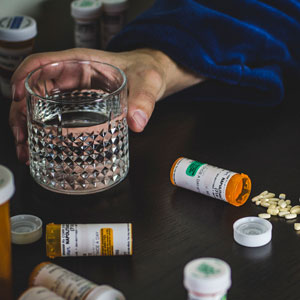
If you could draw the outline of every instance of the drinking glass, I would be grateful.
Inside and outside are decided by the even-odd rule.
[[[60,61],[44,65],[31,72],[24,81],[27,92],[27,118],[30,170],[31,175],[37,183],[49,190],[66,194],[89,194],[109,189],[123,180],[128,173],[129,165],[128,127],[126,118],[127,112],[127,88],[126,77],[123,71],[116,67],[102,62],[73,60],[75,61]]]

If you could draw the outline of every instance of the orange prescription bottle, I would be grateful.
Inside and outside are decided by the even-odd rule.
[[[106,224],[57,224],[51,223],[46,225],[46,249],[48,257],[53,258],[63,256],[103,256],[126,255],[132,255],[132,223]]]
[[[229,203],[235,206],[242,206],[247,200],[251,191],[251,181],[249,177],[241,172],[241,174],[219,168],[208,164],[195,161],[184,157],[180,157],[172,164],[170,175],[170,179],[173,185],[185,188]]]
[[[11,253],[11,241],[10,218],[10,214],[9,199],[13,196],[15,189],[14,182],[14,178],[12,172],[5,167],[0,164],[0,283],[1,299],[5,299],[9,300],[12,299],[12,276]]]
[[[32,53],[34,42],[35,37],[37,33],[37,28],[36,21],[32,18],[28,16],[8,16],[0,18],[0,91],[2,95],[6,98],[11,98],[11,91],[10,80],[13,73],[25,57]]]
[[[48,262],[43,262],[36,266],[32,272],[30,276],[29,283],[30,286],[42,286],[47,288],[56,294],[66,299],[71,300],[125,300],[124,295],[119,291],[110,286],[106,285],[98,285],[64,268],[52,263]]]
[[[37,287],[32,287],[28,288],[25,292],[22,293],[18,299],[19,300],[65,300],[65,299],[55,294],[55,293],[44,287],[39,286]]]

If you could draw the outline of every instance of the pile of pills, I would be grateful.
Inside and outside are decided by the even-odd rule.
[[[258,214],[258,217],[265,219],[269,219],[272,216],[278,216],[290,220],[296,219],[300,212],[300,205],[291,206],[291,200],[286,200],[286,195],[282,193],[277,197],[276,197],[275,193],[267,192],[269,191],[265,191],[252,198],[252,202],[254,202],[257,206],[261,206],[267,209],[267,212]],[[294,223],[294,230],[300,230],[300,223]]]

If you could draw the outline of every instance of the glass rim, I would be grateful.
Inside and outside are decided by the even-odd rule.
[[[36,94],[31,88],[29,82],[30,79],[34,73],[42,69],[43,67],[57,64],[62,63],[73,63],[86,64],[95,63],[108,66],[114,69],[120,73],[123,79],[121,85],[116,90],[112,92],[107,95],[102,96],[101,99],[93,99],[93,101],[101,101],[105,100],[110,97],[113,96],[123,90],[127,83],[127,78],[124,72],[119,68],[111,64],[99,61],[93,60],[79,60],[73,59],[75,60],[66,60],[56,61],[49,63],[41,65],[40,66],[29,73],[28,74],[25,79],[25,87],[28,93],[33,96],[46,101],[56,103],[62,103],[62,101],[60,100],[50,99],[40,95]],[[90,102],[91,100],[92,99],[88,99],[84,100],[79,101],[81,102]],[[68,101],[69,104],[72,101]]]

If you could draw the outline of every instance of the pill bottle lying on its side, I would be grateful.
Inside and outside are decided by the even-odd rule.
[[[26,56],[32,53],[34,44],[35,38],[37,34],[37,28],[36,21],[32,18],[28,16],[7,16],[0,19],[0,89],[2,96],[9,99],[12,97],[11,92],[10,80],[13,73]]]
[[[215,167],[208,164],[199,162],[186,158],[180,157],[172,165],[170,173],[170,179],[173,185],[181,187],[227,202],[235,206],[242,206],[247,200],[251,191],[251,179],[245,174],[241,173],[241,174]]]
[[[25,292],[22,293],[18,299],[19,300],[66,300],[48,289],[44,287],[39,286],[37,287],[32,287],[28,288]]]
[[[46,249],[48,257],[53,258],[63,256],[104,256],[127,255],[132,255],[132,223],[108,224],[57,224],[51,223],[46,225]]]
[[[98,285],[64,268],[52,263],[47,262],[43,262],[36,266],[32,272],[30,276],[29,283],[30,286],[43,286],[56,293],[56,294],[69,300],[125,300],[124,295],[119,291],[108,285]]]

